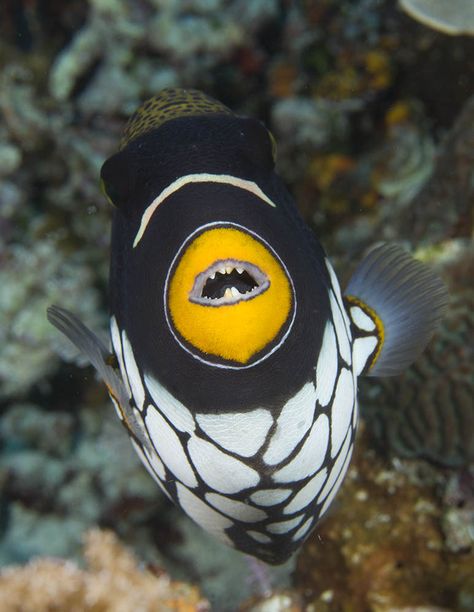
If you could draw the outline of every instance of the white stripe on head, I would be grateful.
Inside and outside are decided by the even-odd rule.
[[[255,182],[239,178],[231,175],[202,173],[181,176],[165,188],[153,201],[146,209],[142,216],[140,226],[133,243],[133,249],[137,246],[143,236],[148,224],[157,208],[164,200],[187,184],[194,183],[218,183],[231,185],[243,189],[252,193],[271,206],[277,207],[265,194]]]

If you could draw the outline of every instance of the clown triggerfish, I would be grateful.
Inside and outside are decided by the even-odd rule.
[[[100,173],[105,196],[114,204],[110,284],[112,358],[109,351],[74,315],[55,306],[49,309],[49,319],[85,354],[103,379],[138,456],[166,495],[197,523],[225,543],[271,564],[283,563],[300,546],[329,507],[342,482],[350,462],[357,422],[357,376],[399,374],[425,347],[440,318],[448,297],[442,283],[428,268],[394,245],[378,245],[361,261],[343,296],[334,272],[319,242],[301,219],[292,200],[274,169],[275,147],[273,137],[258,120],[237,115],[218,102],[197,91],[171,89],[145,102],[129,120],[119,151],[105,162]]]

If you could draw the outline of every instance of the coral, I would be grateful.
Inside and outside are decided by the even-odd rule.
[[[43,558],[39,558],[22,567],[7,567],[0,574],[0,599],[2,612],[13,612],[20,609],[24,612],[47,612],[54,610],[109,612],[126,612],[137,609],[145,611],[202,612],[209,609],[209,605],[196,588],[188,584],[174,581],[162,570],[155,568],[146,569],[142,567],[136,557],[122,545],[111,531],[91,530],[84,537],[84,556],[87,569],[80,569],[74,562]]]
[[[89,407],[71,405],[71,412],[47,411],[31,404],[13,404],[5,413],[0,422],[0,439],[3,449],[0,459],[0,475],[4,475],[2,495],[9,500],[8,511],[2,521],[3,530],[0,534],[0,564],[24,562],[34,556],[45,554],[66,557],[78,554],[81,533],[98,523],[114,526],[125,536],[134,525],[134,539],[142,540],[140,523],[151,521],[163,499],[155,484],[143,468],[131,447],[127,435],[113,417],[111,407],[100,404],[90,395],[87,402]],[[146,554],[151,542],[141,549]],[[106,400],[101,393],[100,401]]]
[[[264,598],[256,598],[252,601],[246,602],[239,608],[240,612],[304,612],[303,604],[301,596],[297,593],[292,591],[285,591],[283,592],[274,592]]]
[[[0,111],[3,119],[0,131],[0,250],[2,294],[0,301],[0,397],[25,395],[44,378],[57,370],[60,356],[72,360],[75,354],[45,320],[45,307],[56,302],[70,308],[96,329],[105,328],[105,316],[101,309],[108,271],[109,209],[100,193],[98,177],[101,163],[118,145],[119,124],[114,121],[115,116],[126,118],[142,99],[165,86],[194,82],[198,75],[204,81],[212,68],[227,58],[243,43],[250,43],[261,27],[277,13],[277,2],[266,0],[251,4],[237,0],[230,5],[220,0],[212,5],[195,0],[184,3],[148,1],[138,4],[125,0],[90,0],[88,13],[81,19],[73,15],[70,20],[77,28],[65,42],[58,36],[50,37],[53,44],[63,43],[61,50],[47,46],[45,34],[32,37],[32,44],[40,44],[41,53],[20,57],[2,40],[0,52],[10,59],[0,70]],[[32,31],[48,29],[40,8],[36,4],[29,12],[20,2],[18,13]],[[65,25],[68,21],[58,2],[54,19]],[[218,16],[224,5],[235,14],[235,19]],[[11,30],[16,27],[14,13],[6,7],[6,17],[12,19]],[[49,73],[48,90],[44,84],[44,72]]]
[[[465,469],[450,475],[445,488],[443,500],[445,507],[442,523],[442,528],[445,536],[447,549],[453,552],[466,553],[474,547],[474,464]]]
[[[460,611],[472,609],[474,598],[474,551],[472,547],[461,552],[450,552],[442,530],[443,512],[434,486],[410,475],[410,470],[401,464],[390,466],[368,448],[366,437],[362,434],[359,438],[354,461],[330,516],[322,522],[307,544],[297,561],[296,584],[305,595],[306,602],[317,610],[364,612],[387,612],[395,609],[440,608]]]
[[[54,355],[54,350],[71,359],[75,353],[68,344],[62,341],[47,322],[45,314],[48,305],[58,302],[69,306],[97,325],[100,320],[97,313],[99,299],[97,292],[92,286],[92,271],[82,264],[80,256],[72,255],[66,259],[58,248],[58,236],[49,236],[29,243],[25,239],[23,244],[13,244],[2,254],[3,264],[0,270],[0,283],[2,290],[0,297],[0,397],[26,394],[31,385],[57,368],[58,359]]]
[[[88,84],[78,97],[78,106],[85,113],[131,113],[143,97],[153,95],[162,88],[180,84],[189,85],[197,80],[207,80],[207,73],[229,57],[239,47],[250,44],[253,37],[260,27],[277,15],[277,3],[273,0],[262,0],[250,3],[241,0],[204,2],[197,0],[182,2],[167,2],[160,0],[149,0],[136,7],[128,0],[101,1],[90,0],[90,11],[88,20],[66,48],[56,57],[50,73],[50,92],[56,100],[65,101],[74,93],[77,83],[89,74]],[[160,56],[162,60],[152,61],[136,53],[145,48],[151,54]]]
[[[455,237],[471,237],[473,228],[474,192],[474,96],[465,102],[461,113],[438,146],[431,175],[413,199],[403,215],[385,214],[385,222],[392,224],[392,231],[411,239],[415,243],[431,243]]]
[[[380,587],[383,562],[398,550],[392,539],[384,547],[383,519],[396,504],[386,485],[374,483],[384,472],[397,481],[396,498],[402,500],[403,534],[408,533],[408,514],[421,523],[422,536],[412,535],[418,548],[430,524],[440,552],[432,552],[440,571],[413,564],[403,537],[402,560],[416,571],[400,589],[406,601],[431,602],[416,577],[425,570],[428,582],[438,576],[441,593],[452,589],[452,600],[469,609],[453,576],[459,561],[459,581],[467,575],[460,561],[472,562],[472,474],[468,466],[472,412],[466,411],[470,367],[464,333],[472,333],[471,300],[465,282],[469,261],[460,242],[442,243],[472,234],[473,160],[472,39],[446,36],[408,19],[391,0],[323,0],[290,3],[276,0],[70,0],[0,2],[0,283],[0,492],[0,564],[23,563],[35,555],[78,556],[81,532],[96,524],[112,527],[146,559],[156,559],[182,578],[194,576],[218,610],[235,609],[250,592],[243,559],[212,542],[168,505],[134,455],[92,373],[60,363],[60,358],[78,361],[73,349],[46,323],[44,308],[54,301],[75,311],[96,331],[105,330],[110,209],[100,192],[98,177],[101,162],[116,150],[126,119],[141,101],[166,86],[199,87],[239,113],[262,118],[277,138],[277,164],[306,219],[311,222],[343,275],[374,240],[402,240],[424,248],[417,253],[446,272],[453,297],[451,310],[424,366],[418,366],[387,397],[393,402],[368,413],[372,445],[381,440],[394,453],[429,458],[441,493],[436,496],[396,471],[408,462],[385,463],[374,453],[363,481],[374,496],[373,516],[362,491],[357,542],[371,551],[373,560],[359,573],[345,561],[346,537],[339,523],[326,556],[302,557],[306,574],[321,572],[315,610],[336,610],[341,598],[351,610],[351,594],[370,590],[368,575],[373,570]],[[416,420],[431,403],[438,408],[429,414],[432,438],[414,437],[404,413]],[[261,609],[300,605],[303,588],[253,603]],[[398,410],[392,399],[403,391],[420,394],[421,411]],[[415,493],[432,504],[433,514],[413,507]],[[458,468],[446,488],[440,461]],[[274,581],[279,588],[289,588],[288,570]],[[429,468],[424,461],[414,459],[413,470]],[[420,588],[420,597],[409,599],[407,590]],[[372,410],[370,395],[362,398],[362,407]],[[342,566],[338,566],[337,542],[342,542]],[[422,395],[416,372],[427,382]],[[447,413],[447,390],[455,400]],[[386,393],[371,380],[373,393]],[[356,587],[354,576],[362,576],[362,587]],[[376,555],[370,537],[381,545]],[[442,436],[441,425],[454,425]],[[368,529],[365,545],[361,528]],[[371,524],[382,524],[375,534]],[[450,369],[445,378],[442,363]]]
[[[474,6],[470,0],[451,0],[449,6],[442,0],[399,0],[401,8],[405,11],[413,18],[427,26],[435,29],[447,34],[456,35],[467,34],[474,35]]]
[[[330,142],[343,138],[347,128],[347,119],[345,115],[343,105],[338,105],[322,99],[318,100],[301,97],[290,97],[275,102],[272,109],[272,125],[278,144],[278,156],[279,164],[287,176],[294,179],[303,168],[307,166],[308,150],[315,151],[322,150]],[[291,159],[291,165],[287,162]]]
[[[457,467],[474,462],[474,414],[472,400],[474,393],[473,347],[469,340],[474,334],[474,291],[472,287],[472,272],[474,265],[474,250],[471,243],[460,240],[445,243],[441,249],[429,250],[425,257],[438,268],[450,291],[450,302],[448,310],[434,339],[428,349],[415,364],[400,376],[381,380],[361,381],[360,401],[363,414],[375,438],[385,450],[397,456],[424,458],[446,466]]]

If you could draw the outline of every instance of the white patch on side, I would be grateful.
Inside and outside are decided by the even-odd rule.
[[[180,483],[176,483],[178,500],[181,507],[187,515],[205,530],[213,535],[222,542],[233,547],[233,543],[224,531],[226,529],[232,526],[233,522],[213,509],[195,495]]]
[[[181,481],[189,487],[194,487],[198,484],[194,473],[185,453],[180,440],[175,432],[154,406],[148,406],[147,413],[145,419],[151,441],[159,456],[168,469]]]
[[[292,489],[268,489],[264,490],[260,490],[254,493],[250,497],[251,501],[256,504],[264,507],[276,505],[284,501],[289,497],[292,492]]]
[[[131,439],[132,445],[137,454],[147,471],[163,492],[171,501],[172,499],[161,480],[152,468],[147,458],[143,452],[141,448],[135,441],[132,437]]]
[[[326,266],[328,270],[331,280],[332,287],[341,310],[345,325],[348,336],[350,338],[350,323],[345,306],[343,301],[341,292],[340,285],[335,272],[331,264],[326,257]]]
[[[145,383],[155,403],[159,410],[173,425],[177,430],[191,434],[195,429],[195,423],[191,412],[168,391],[153,377],[145,373]]]
[[[315,473],[321,466],[324,460],[329,441],[329,420],[327,416],[323,414],[318,417],[301,449],[291,462],[276,472],[273,476],[273,480],[278,483],[285,482],[289,482],[301,480]]]
[[[197,436],[193,436],[188,442],[188,449],[192,460],[196,469],[199,473],[202,479],[212,488],[219,492],[226,494],[236,493],[244,489],[257,485],[260,480],[258,472],[244,464],[239,460],[226,454],[210,443],[202,439]]]
[[[272,540],[269,536],[256,531],[251,530],[246,532],[249,536],[258,542],[264,544],[270,543]]]
[[[264,409],[257,409],[249,412],[214,414],[197,414],[196,419],[202,429],[214,442],[227,450],[245,457],[253,456],[260,448],[264,442],[268,432],[273,423],[273,419],[269,411]]]
[[[372,336],[357,338],[354,342],[353,347],[354,367],[356,375],[359,376],[366,364],[370,356],[373,352],[377,345],[378,341],[376,337]]]
[[[277,421],[277,427],[272,437],[268,448],[263,457],[264,461],[269,465],[275,465],[287,458],[302,439],[311,426],[313,422],[316,399],[316,391],[315,386],[311,383],[307,383],[285,404]]]
[[[116,355],[119,362],[123,360],[122,349],[120,334],[117,323],[115,317],[111,317],[110,322],[110,331],[112,343],[113,350]]]
[[[122,342],[125,365],[134,400],[137,407],[142,411],[145,398],[145,394],[140,374],[134,357],[133,350],[126,334],[125,331],[122,331]]]
[[[352,454],[352,448],[351,448],[346,459],[333,488],[323,505],[320,512],[319,517],[320,519],[330,506],[335,496],[339,490],[341,486],[349,466]]]
[[[349,364],[351,363],[351,350],[349,340],[349,336],[347,331],[346,324],[341,313],[341,311],[335,297],[334,293],[330,290],[329,295],[332,314],[338,342],[339,350],[343,359]]]
[[[308,504],[312,502],[319,493],[326,480],[327,472],[326,468],[324,468],[317,474],[301,489],[284,509],[284,514],[291,514],[305,508]]]
[[[278,534],[283,534],[288,532],[300,524],[303,519],[305,515],[303,514],[299,516],[289,520],[272,523],[266,526],[266,530],[271,533]]]
[[[350,432],[348,432],[343,446],[340,453],[333,466],[330,473],[327,481],[325,485],[318,498],[318,503],[321,503],[325,498],[331,490],[331,489],[338,478],[341,470],[347,458],[348,454],[351,449],[350,441],[351,439]]]
[[[354,384],[352,372],[343,367],[339,376],[331,412],[331,457],[334,458],[339,450],[350,426],[354,402]]]
[[[233,500],[221,495],[214,493],[207,493],[205,496],[207,502],[223,513],[230,517],[243,522],[256,522],[267,518],[267,513],[264,511],[239,501]]]
[[[163,464],[156,454],[149,453],[145,448],[144,450],[145,454],[149,461],[153,469],[161,480],[165,480],[166,475],[164,466]]]
[[[122,375],[122,378],[128,394],[130,399],[132,395],[128,379],[128,375],[125,366],[123,356],[122,346],[119,329],[115,317],[112,317],[110,321],[110,328],[113,348],[119,363],[119,368]]]
[[[333,392],[338,370],[338,355],[336,339],[333,325],[331,321],[327,321],[316,368],[316,382],[317,398],[321,406],[325,407],[329,402]]]
[[[296,531],[292,538],[295,541],[302,538],[309,532],[314,520],[312,516]]]
[[[350,312],[353,323],[361,330],[368,332],[374,331],[376,328],[376,324],[361,308],[357,306],[350,307]]]

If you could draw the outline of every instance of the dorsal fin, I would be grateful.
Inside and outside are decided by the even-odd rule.
[[[163,90],[157,95],[144,102],[133,114],[127,122],[120,145],[121,150],[132,141],[145,133],[162,125],[170,120],[186,116],[196,116],[212,114],[228,114],[233,115],[232,111],[224,105],[203,93],[197,90],[190,89],[168,88]]]

